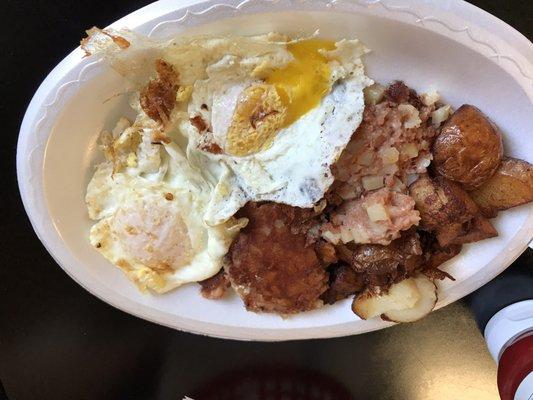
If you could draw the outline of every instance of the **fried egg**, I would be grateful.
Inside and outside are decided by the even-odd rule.
[[[113,155],[105,162],[99,165],[87,189],[86,201],[90,217],[98,221],[90,230],[90,242],[102,255],[125,272],[127,276],[143,290],[150,289],[156,292],[163,293],[185,283],[199,281],[211,277],[220,270],[223,257],[227,252],[233,238],[242,225],[237,221],[231,221],[215,226],[208,226],[203,223],[203,216],[211,195],[212,187],[189,164],[181,149],[174,143],[155,145],[148,141],[152,134],[149,120],[145,118],[146,124],[138,121],[131,127],[125,120],[120,120],[115,132],[116,138],[107,138],[107,152]]]
[[[206,67],[207,78],[194,83],[188,109],[190,119],[201,117],[208,130],[200,131],[196,125],[184,120],[180,128],[189,137],[189,154],[202,152],[193,156],[199,163],[201,169],[216,177],[215,189],[204,218],[209,225],[216,225],[228,219],[248,201],[272,201],[300,207],[313,207],[323,196],[334,180],[329,167],[336,161],[362,119],[364,104],[363,89],[373,82],[364,75],[361,56],[368,50],[356,40],[336,42],[313,38],[279,43],[290,55],[289,61],[284,57],[277,57],[282,63],[270,59],[268,53],[263,58],[255,57],[255,69],[246,68],[253,62],[246,58],[226,57]],[[213,144],[221,151],[209,151]]]

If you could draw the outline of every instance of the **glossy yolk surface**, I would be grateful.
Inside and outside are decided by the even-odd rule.
[[[295,58],[283,68],[272,71],[266,79],[266,83],[274,85],[287,111],[283,126],[288,126],[319,104],[321,100],[331,89],[330,72],[327,58],[320,54],[318,50],[335,50],[335,41],[321,39],[310,39],[287,44],[287,49]]]

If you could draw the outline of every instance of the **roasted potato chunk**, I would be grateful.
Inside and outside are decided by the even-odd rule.
[[[420,292],[413,278],[409,278],[401,281],[391,286],[386,290],[376,289],[378,290],[366,290],[355,297],[352,306],[352,310],[356,315],[365,320],[370,319],[392,310],[412,309],[420,299]]]
[[[440,245],[446,247],[450,245],[456,245],[476,242],[482,240],[498,236],[498,234],[496,230],[489,221],[481,215],[476,215],[470,220],[462,224],[456,223],[448,225],[436,231],[436,236]]]
[[[461,183],[468,191],[480,186],[495,173],[502,159],[503,153],[502,137],[497,127],[476,107],[469,105],[463,105],[445,122],[433,145],[434,164],[439,174],[453,181]]]
[[[428,262],[425,268],[432,269],[437,269],[439,266],[453,258],[461,252],[462,246],[461,244],[454,244],[446,247],[440,247],[432,252],[430,253]]]
[[[523,160],[511,158],[504,158],[495,174],[479,187],[469,193],[472,198],[479,207],[484,216],[491,218],[496,216],[498,211],[507,209],[533,201],[533,165]]]
[[[369,286],[374,286],[385,287],[404,278],[413,274],[418,268],[422,267],[424,260],[422,249],[418,234],[412,231],[408,231],[403,233],[401,237],[393,241],[387,246],[376,244],[364,244],[355,247],[352,254],[351,264],[356,272],[362,274],[365,283]]]
[[[431,312],[435,306],[438,298],[437,293],[437,289],[433,281],[424,275],[419,275],[401,281],[394,284],[387,290],[381,290],[377,291],[368,290],[355,297],[352,306],[352,311],[361,318],[366,320],[380,315],[383,320],[398,322],[413,322],[422,318]]]
[[[434,231],[453,223],[463,223],[473,218],[478,212],[477,206],[464,190],[457,184],[442,177],[437,177],[433,179],[426,175],[423,175],[416,181],[411,184],[409,188],[409,195],[415,200],[415,207],[420,213],[421,220],[419,225],[424,229],[430,231]]]
[[[338,263],[329,267],[329,287],[321,296],[321,298],[325,304],[333,304],[338,301],[348,297],[362,290],[364,286],[363,278],[361,274],[356,273],[352,267],[344,263]]]
[[[436,285],[431,279],[424,275],[420,275],[414,278],[413,278],[416,284],[420,294],[420,298],[412,308],[397,310],[393,309],[386,312],[381,315],[381,319],[401,323],[408,322],[413,322],[422,318],[431,312],[434,308],[438,299],[438,294]]]
[[[421,215],[420,228],[435,233],[440,246],[446,247],[452,244],[461,244],[473,242],[496,236],[497,232],[487,219],[482,216],[476,204],[470,197],[468,193],[457,184],[442,177],[438,176],[432,179],[427,176],[423,176],[409,186],[410,196],[415,200],[415,206]]]
[[[447,261],[451,259],[460,253],[463,245],[457,244],[451,245],[444,247],[439,244],[434,234],[423,231],[418,231],[423,251],[426,257],[427,261],[425,265],[425,270],[434,270]]]

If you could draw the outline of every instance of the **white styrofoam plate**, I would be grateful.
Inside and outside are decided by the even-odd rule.
[[[386,82],[400,78],[418,90],[437,89],[454,107],[466,102],[477,105],[496,122],[504,133],[506,153],[533,161],[533,142],[531,138],[533,86],[533,44],[514,29],[484,11],[462,1],[381,0],[213,0],[202,2],[191,0],[165,0],[150,5],[123,18],[111,25],[116,28],[126,27],[157,38],[166,38],[178,34],[212,33],[255,34],[275,31],[305,36],[319,28],[322,36],[332,38],[357,37],[373,50],[365,59],[368,74],[377,81]],[[202,298],[197,285],[190,285],[161,296],[142,295],[123,275],[92,248],[88,241],[89,221],[84,202],[85,189],[98,155],[95,144],[100,130],[111,127],[119,116],[129,113],[125,96],[118,96],[125,84],[117,73],[91,58],[83,58],[83,52],[78,48],[62,61],[43,82],[29,105],[20,130],[17,159],[18,180],[23,201],[37,235],[57,262],[69,275],[90,292],[116,307],[145,319],[182,330],[220,337],[250,340],[282,340],[340,336],[361,333],[383,328],[391,324],[380,320],[362,321],[351,312],[349,300],[286,319],[274,315],[246,312],[237,295],[221,301],[210,301]],[[526,247],[533,236],[533,206],[523,206],[501,214],[495,221],[500,237],[468,246],[445,267],[457,280],[440,283],[441,294],[437,307],[445,306],[480,287],[506,268]]]

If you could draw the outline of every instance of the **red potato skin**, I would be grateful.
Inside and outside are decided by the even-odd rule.
[[[410,195],[414,198],[417,209],[420,213],[421,218],[420,227],[436,235],[437,240],[441,247],[470,243],[497,236],[497,231],[487,219],[482,216],[476,204],[461,186],[441,176],[433,178],[423,176],[409,186]]]
[[[503,156],[503,144],[501,134],[496,126],[477,108],[471,105],[463,105],[445,122],[433,145],[434,166],[437,172],[448,179],[460,183],[466,190],[471,190],[481,185],[495,173],[499,166]]]
[[[499,211],[522,205],[533,201],[533,165],[524,160],[517,159],[509,157],[505,157],[494,175],[482,185],[469,193],[478,206],[485,217],[492,218],[496,216]]]
[[[330,267],[329,286],[327,290],[321,295],[321,298],[325,304],[331,304],[355,294],[364,288],[364,283],[362,274],[358,274],[350,265],[343,263],[339,263]]]
[[[416,208],[420,213],[421,219],[419,227],[429,231],[436,231],[456,223],[461,224],[471,219],[478,211],[476,204],[472,201],[468,195],[459,185],[440,176],[432,178],[427,175],[422,175],[419,179],[411,184],[409,188],[409,195],[414,199]]]

